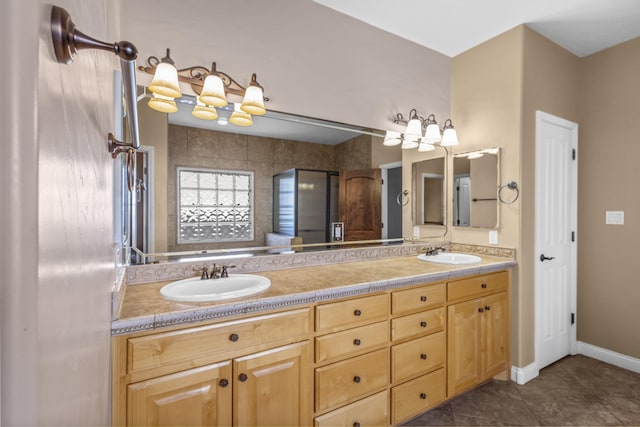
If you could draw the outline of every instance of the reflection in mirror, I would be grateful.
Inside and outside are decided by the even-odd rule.
[[[414,225],[445,225],[445,210],[446,200],[445,193],[446,189],[445,184],[445,157],[440,157],[412,163],[412,178],[414,192],[413,215]]]
[[[499,183],[499,148],[491,148],[467,153],[455,154],[453,162],[453,174],[454,178],[453,187],[453,222],[455,226],[485,228],[494,229],[498,227],[498,212],[497,191]]]
[[[177,253],[191,254],[219,252],[234,253],[269,253],[265,246],[282,246],[306,244],[304,237],[274,232],[274,176],[289,170],[311,170],[334,171],[371,169],[380,164],[401,160],[401,151],[382,146],[384,132],[355,126],[270,111],[265,116],[255,116],[253,126],[241,127],[193,118],[191,114],[192,105],[178,103],[179,112],[169,115],[149,109],[144,96],[138,104],[142,150],[135,199],[138,203],[136,223],[138,253]],[[325,202],[322,206],[303,206],[318,197],[302,197],[295,202],[308,213],[327,209]],[[236,185],[244,170],[253,174],[249,193]],[[178,175],[179,167],[197,172],[198,179],[182,182]],[[322,245],[332,238],[312,239],[319,248],[327,248]],[[305,184],[305,196],[313,182]],[[213,181],[225,182],[224,186],[215,186]],[[330,223],[337,220],[333,214],[328,216]],[[225,110],[219,110],[219,116],[225,118]],[[298,231],[305,224],[297,223]],[[276,239],[268,241],[269,236]]]

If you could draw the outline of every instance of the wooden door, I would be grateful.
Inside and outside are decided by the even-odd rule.
[[[219,363],[156,378],[128,385],[127,396],[127,426],[230,426],[232,419],[232,392],[231,361],[226,361]]]
[[[340,221],[344,223],[344,239],[348,241],[381,239],[382,232],[381,211],[381,192],[382,182],[380,169],[364,169],[362,170],[349,170],[341,171],[340,176],[339,191],[340,195],[339,199]]]
[[[481,299],[477,299],[452,305],[448,307],[448,360],[447,364],[448,374],[448,395],[452,396],[477,384],[481,381],[480,373],[481,325],[481,314],[479,310],[482,308]]]
[[[309,359],[309,343],[305,341],[243,357],[234,360],[234,400],[236,404],[234,408],[234,426],[298,426],[311,424],[311,411],[313,387],[310,381],[310,368],[307,363]]]
[[[483,335],[485,340],[483,353],[484,359],[483,363],[484,367],[483,378],[491,377],[507,369],[507,363],[509,359],[509,309],[506,291],[483,298],[484,307],[483,320]]]

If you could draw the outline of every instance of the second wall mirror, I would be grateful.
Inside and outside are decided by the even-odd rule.
[[[499,228],[499,206],[497,196],[500,164],[499,159],[499,148],[490,148],[471,152],[454,154],[453,165],[453,225],[460,227],[471,227],[491,229]]]

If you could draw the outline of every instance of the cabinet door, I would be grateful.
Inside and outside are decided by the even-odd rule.
[[[509,308],[507,298],[507,294],[503,292],[483,298],[484,307],[483,320],[483,333],[485,340],[484,359],[484,368],[483,377],[487,378],[495,375],[507,369],[507,364],[509,357]]]
[[[310,356],[308,342],[303,342],[274,349],[240,358],[234,360],[234,399],[237,403],[234,407],[234,426],[298,426],[311,424],[311,409],[313,388],[310,381],[310,370],[308,362]]]
[[[448,395],[452,396],[479,383],[481,379],[480,357],[481,343],[481,325],[482,313],[478,310],[482,309],[481,299],[477,299],[452,305],[448,307]]]
[[[218,363],[129,385],[127,392],[127,426],[212,426],[231,425],[232,406],[231,361]]]

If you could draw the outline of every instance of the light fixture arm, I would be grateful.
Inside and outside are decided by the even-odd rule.
[[[199,96],[202,91],[204,81],[208,75],[213,74],[217,75],[223,81],[225,92],[242,97],[246,91],[246,87],[242,85],[225,72],[217,70],[216,62],[213,62],[211,69],[205,67],[200,65],[177,69],[178,79],[180,81],[189,84],[194,92]],[[163,61],[154,56],[150,56],[147,60],[147,66],[139,66],[138,69],[154,76],[158,64]],[[257,81],[256,73],[253,73],[250,84],[262,87]],[[269,101],[269,97],[264,97],[264,101]]]

